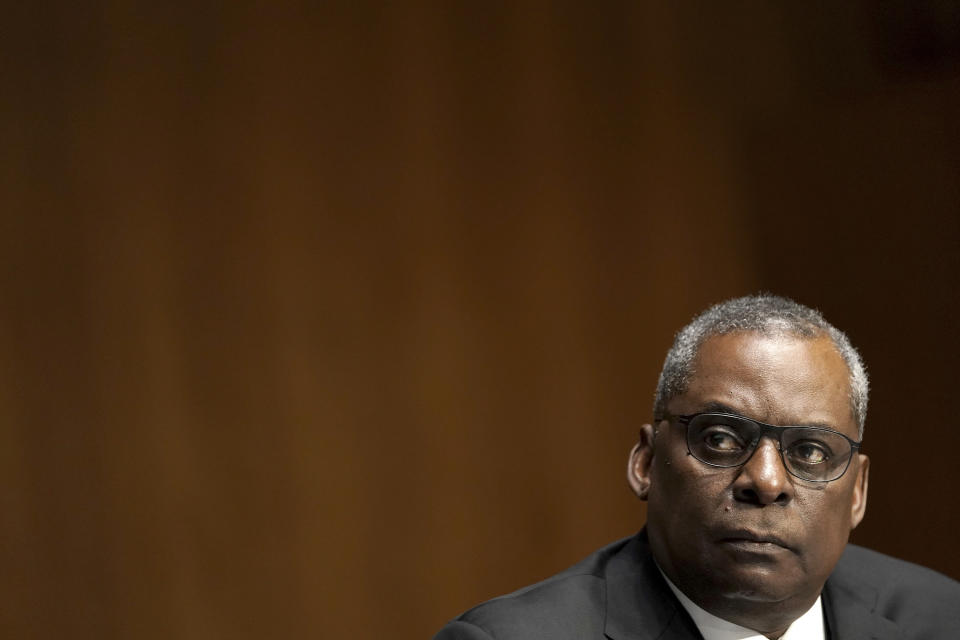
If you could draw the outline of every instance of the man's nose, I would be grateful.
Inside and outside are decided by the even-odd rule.
[[[787,471],[784,466],[778,447],[778,443],[768,437],[762,437],[751,457],[741,468],[733,486],[735,498],[740,501],[759,505],[786,504],[793,498],[793,484]]]

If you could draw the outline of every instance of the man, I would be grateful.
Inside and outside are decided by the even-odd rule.
[[[475,607],[444,627],[434,640],[602,639],[809,640],[960,638],[960,584],[932,571],[846,543],[850,532],[863,518],[867,499],[869,460],[860,450],[867,405],[867,379],[861,359],[846,337],[813,310],[783,298],[765,295],[730,300],[708,309],[679,332],[665,362],[656,393],[653,424],[644,424],[628,462],[628,482],[639,498],[648,502],[647,527],[635,537],[614,543],[551,579]]]

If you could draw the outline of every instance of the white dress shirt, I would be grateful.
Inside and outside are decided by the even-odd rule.
[[[704,610],[691,600],[660,571],[668,585],[691,617],[705,640],[768,640],[765,636],[758,632],[724,620]],[[825,640],[823,616],[821,599],[819,596],[811,608],[791,624],[779,640]]]

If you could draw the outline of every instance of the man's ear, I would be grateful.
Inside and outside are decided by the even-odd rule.
[[[643,424],[641,428],[638,442],[631,450],[628,462],[627,475],[628,483],[635,494],[642,500],[647,499],[651,483],[650,475],[654,453],[654,442],[655,432],[652,424]]]
[[[866,508],[868,488],[869,470],[869,457],[863,454],[858,454],[859,463],[857,470],[856,479],[851,502],[851,530],[857,527],[864,517]]]

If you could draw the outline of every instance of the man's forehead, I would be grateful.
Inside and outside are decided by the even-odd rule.
[[[693,376],[702,371],[740,367],[763,368],[780,367],[784,364],[789,364],[798,369],[815,367],[821,376],[848,375],[846,364],[828,335],[809,337],[799,336],[792,333],[748,331],[738,331],[709,336],[703,341],[695,355]]]
[[[695,412],[710,410],[717,406],[729,407],[751,417],[775,424],[827,424],[844,431],[849,427],[855,428],[850,398],[849,369],[828,337],[803,338],[792,335],[772,335],[756,332],[738,332],[713,336],[705,340],[698,352],[686,392],[675,398],[670,404],[676,411]]]

